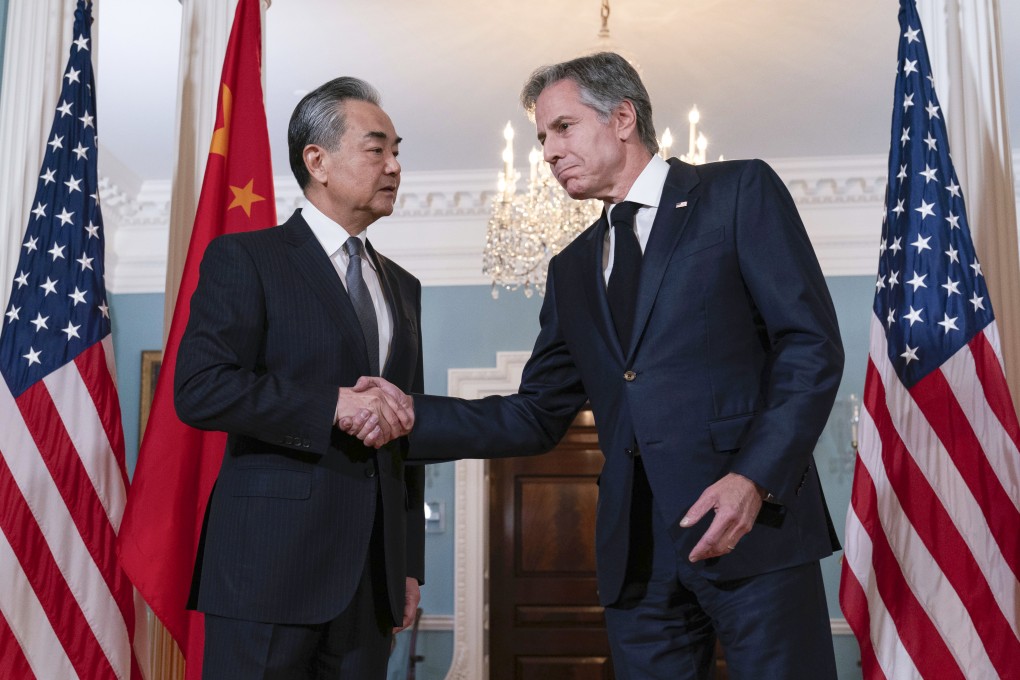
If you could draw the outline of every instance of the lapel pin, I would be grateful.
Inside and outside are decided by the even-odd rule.
[[[689,202],[685,201],[683,201],[676,204],[675,208],[683,208],[687,206]]]

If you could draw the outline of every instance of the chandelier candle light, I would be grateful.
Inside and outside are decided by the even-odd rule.
[[[497,194],[493,201],[492,213],[488,224],[482,271],[493,279],[492,296],[498,297],[500,287],[515,290],[522,287],[526,298],[537,292],[544,296],[546,275],[549,260],[595,220],[601,211],[601,202],[595,200],[577,201],[570,198],[554,178],[539,149],[533,147],[529,155],[530,169],[526,193],[518,194],[516,188],[520,176],[514,167],[513,128],[508,121],[503,133],[506,144],[503,154],[503,170],[499,173]]]
[[[555,179],[540,150],[533,147],[529,154],[529,175],[526,193],[517,194],[520,173],[515,169],[513,144],[514,130],[509,121],[502,132],[506,143],[502,153],[503,169],[499,172],[497,190],[487,228],[486,243],[483,255],[483,273],[492,279],[492,297],[498,298],[500,287],[511,291],[522,287],[525,296],[530,298],[535,292],[544,296],[548,261],[598,218],[602,208],[601,200],[576,201],[571,198]],[[690,126],[688,153],[680,156],[681,161],[696,165],[706,162],[707,139],[696,130],[701,114],[693,107],[688,117]],[[667,127],[659,142],[659,155],[667,159],[674,140]]]
[[[492,298],[498,298],[499,289],[515,290],[522,287],[525,296],[530,298],[535,292],[544,295],[549,260],[597,219],[602,209],[601,202],[596,200],[576,201],[570,198],[554,178],[539,149],[533,148],[529,155],[530,170],[527,193],[517,194],[517,184],[520,177],[514,166],[513,129],[509,121],[502,132],[506,143],[502,156],[503,168],[498,177],[498,186],[487,228],[486,243],[483,255],[483,273],[492,278]],[[679,157],[683,161],[695,165],[705,163],[708,140],[696,131],[700,116],[695,106],[688,116],[690,126],[688,153]],[[600,0],[601,29],[598,33],[596,51],[611,51],[627,55],[612,44],[608,23],[610,13],[609,0]],[[659,155],[668,159],[673,140],[670,130],[666,128],[659,143]]]

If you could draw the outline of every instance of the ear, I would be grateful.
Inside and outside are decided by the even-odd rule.
[[[618,136],[621,141],[626,141],[636,134],[637,126],[637,118],[636,111],[633,104],[630,100],[624,99],[618,107],[613,112],[612,119],[616,127]]]
[[[320,184],[325,184],[328,176],[327,169],[328,158],[325,149],[315,144],[309,144],[303,150],[302,155],[306,168],[313,179]]]

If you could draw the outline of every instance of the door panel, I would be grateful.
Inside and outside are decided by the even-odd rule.
[[[595,571],[595,516],[598,494],[597,481],[603,462],[590,410],[583,410],[557,448],[542,456],[496,460],[489,462],[489,564],[490,680],[610,680],[614,678],[602,607],[598,605]],[[717,646],[716,680],[726,680],[725,663]]]

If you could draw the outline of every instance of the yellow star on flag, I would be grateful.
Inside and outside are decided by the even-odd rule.
[[[251,179],[245,187],[241,188],[230,185],[229,187],[234,195],[234,201],[228,206],[228,210],[241,206],[249,218],[251,214],[251,205],[256,202],[266,200],[263,196],[255,194],[253,190],[253,179]]]

